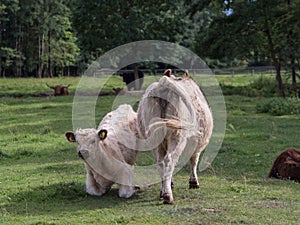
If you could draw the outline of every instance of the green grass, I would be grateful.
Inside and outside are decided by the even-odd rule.
[[[0,84],[0,97],[29,97],[33,95],[43,94],[47,94],[51,95],[55,92],[46,85],[48,84],[52,86],[59,84],[66,85],[70,85],[69,90],[70,94],[74,94],[76,90],[78,84],[81,78],[79,77],[61,77],[56,79],[48,78],[41,79],[31,78],[18,78],[14,79],[8,78],[2,78]],[[114,93],[112,89],[114,87],[122,87],[124,84],[120,76],[111,76],[109,80],[101,91],[112,94]],[[97,87],[99,84],[104,82],[99,78],[92,78],[94,82],[89,82]]]
[[[71,94],[75,91],[80,78],[57,78],[53,79],[0,79],[0,86],[0,195],[0,224],[156,224],[295,224],[299,224],[300,202],[300,190],[299,183],[266,178],[275,156],[288,147],[300,148],[299,124],[299,114],[278,116],[256,112],[256,105],[269,99],[264,97],[246,97],[238,95],[225,96],[227,111],[227,126],[225,138],[222,147],[212,165],[205,171],[199,174],[200,190],[188,190],[188,166],[174,176],[175,183],[174,194],[176,205],[163,205],[159,197],[159,184],[143,188],[132,198],[127,200],[119,198],[116,185],[106,196],[96,197],[86,195],[84,190],[85,174],[84,166],[76,155],[75,146],[65,141],[64,132],[72,129],[72,112],[73,96],[39,98],[29,96],[34,93],[51,92],[44,83],[54,84],[58,83],[71,84]],[[110,109],[110,105],[114,100],[114,96],[102,96],[97,100],[97,123]],[[217,76],[221,80],[226,80],[230,85],[239,86],[248,85],[254,77],[226,76]],[[114,78],[105,87],[108,92],[114,86],[120,87],[120,79]],[[145,164],[152,159],[146,154],[139,158],[138,164]],[[25,96],[16,98],[11,96],[26,94]]]
[[[240,74],[237,74],[233,75],[216,75],[218,80],[221,84],[235,86],[246,86],[250,84],[255,80],[259,79],[260,77],[271,78],[276,78],[274,77],[276,76],[268,74],[264,75],[255,74],[257,75]]]

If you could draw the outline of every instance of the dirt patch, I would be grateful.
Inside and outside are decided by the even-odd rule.
[[[289,207],[293,204],[290,202],[285,202],[273,199],[273,200],[271,199],[269,200],[255,201],[251,203],[251,205],[264,208],[284,208]]]

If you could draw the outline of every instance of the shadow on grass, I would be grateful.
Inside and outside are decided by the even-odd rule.
[[[26,216],[49,215],[53,216],[71,212],[84,211],[117,207],[124,204],[129,201],[136,200],[140,197],[137,195],[129,199],[118,198],[118,189],[115,185],[109,192],[102,196],[91,196],[85,193],[83,184],[74,182],[66,183],[62,183],[64,182],[46,186],[40,186],[36,188],[31,188],[30,191],[19,192],[10,196],[6,204],[2,204],[1,207],[2,212],[6,212],[12,215]]]

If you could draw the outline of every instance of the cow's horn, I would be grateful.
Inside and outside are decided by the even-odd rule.
[[[188,72],[188,71],[187,69],[184,73],[184,78],[190,78],[190,76]]]
[[[54,89],[54,86],[51,86],[46,83],[46,84],[49,88]]]

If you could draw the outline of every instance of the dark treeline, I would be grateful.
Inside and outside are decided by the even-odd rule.
[[[190,49],[209,62],[210,66],[272,65],[276,67],[278,86],[284,96],[284,90],[280,71],[283,66],[289,69],[293,84],[296,86],[296,79],[299,75],[300,60],[300,0],[238,0],[204,0],[195,1],[179,0],[151,0],[147,1],[133,0],[117,0],[111,1],[99,0],[2,0],[0,4],[0,77],[48,77],[66,75],[78,75],[85,69],[87,64],[109,50],[122,44],[138,40],[155,39],[178,43]]]
[[[60,74],[66,73],[65,68],[76,64],[76,61],[79,54],[79,49],[76,43],[76,40],[71,23],[72,13],[66,1],[52,0],[2,0],[0,4],[0,39],[1,45],[0,54],[1,76],[9,76],[20,77],[24,76],[49,77]]]

